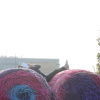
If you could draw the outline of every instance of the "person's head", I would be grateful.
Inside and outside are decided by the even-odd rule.
[[[36,70],[40,69],[42,67],[39,65],[29,65],[29,69]]]

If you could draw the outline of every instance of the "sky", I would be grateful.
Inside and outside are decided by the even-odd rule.
[[[97,59],[97,54],[100,50],[100,48],[97,43],[97,39],[100,35],[100,0],[0,0],[0,56],[14,56],[28,58],[38,58],[55,59],[59,59],[60,61],[60,67],[64,65],[66,60],[67,59],[69,63],[70,69],[84,69],[92,71],[94,71],[93,67],[96,67]]]

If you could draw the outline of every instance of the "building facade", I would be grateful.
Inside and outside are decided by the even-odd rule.
[[[58,68],[59,68],[59,59],[44,59],[40,58],[42,59],[34,58],[24,58],[10,57],[0,57],[0,70],[2,70],[14,68],[18,68],[18,65],[21,65],[23,62],[33,64],[37,64],[41,66],[40,70],[44,73],[47,74],[48,74],[54,70]]]

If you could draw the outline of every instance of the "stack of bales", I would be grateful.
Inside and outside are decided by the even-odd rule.
[[[41,75],[34,71],[29,69],[8,69],[1,72],[0,73],[0,100],[100,100],[100,76],[91,72],[84,70],[67,70],[60,72],[54,76],[50,82],[48,84],[47,81]]]

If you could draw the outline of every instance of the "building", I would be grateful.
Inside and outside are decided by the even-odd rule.
[[[34,58],[24,58],[10,57],[0,57],[0,70],[3,70],[11,68],[17,68],[18,66],[19,65],[24,62],[27,63],[36,64],[41,65],[41,68],[40,69],[43,73],[48,74],[54,70],[54,69],[59,68],[59,59],[44,59],[40,58],[42,59]]]

